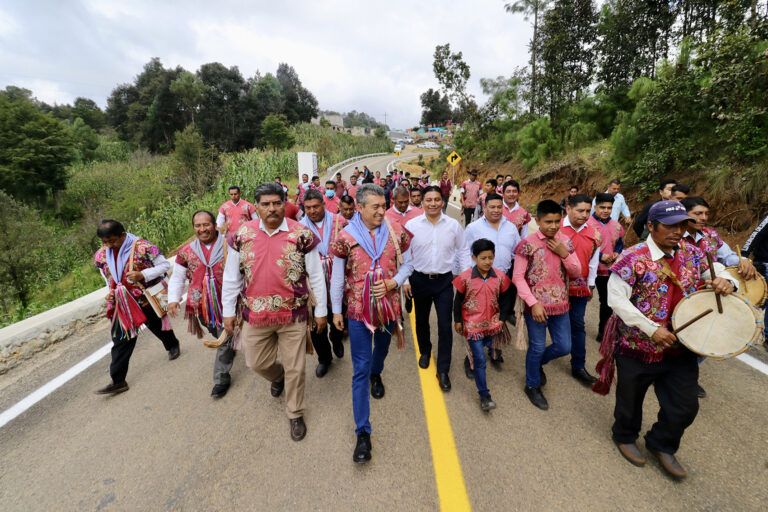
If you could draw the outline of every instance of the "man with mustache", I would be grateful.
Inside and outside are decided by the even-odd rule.
[[[185,245],[177,254],[168,290],[168,314],[174,317],[178,316],[185,283],[189,281],[184,317],[188,320],[188,331],[201,339],[203,334],[201,324],[217,340],[224,330],[221,299],[223,274],[227,256],[227,249],[224,237],[216,231],[213,214],[203,209],[193,213],[192,220],[196,239]],[[218,346],[214,363],[214,386],[211,392],[212,398],[220,398],[226,395],[231,383],[230,373],[236,353],[232,345],[232,336],[228,336],[225,342]]]
[[[228,193],[231,199],[220,206],[216,222],[217,228],[226,235],[236,232],[241,224],[257,217],[256,211],[254,205],[247,201],[241,198],[241,191],[238,186],[234,185],[229,187]]]
[[[284,217],[285,192],[277,183],[265,183],[256,188],[255,196],[259,218],[245,224],[235,233],[228,237],[228,258],[223,278],[222,299],[225,330],[234,335],[236,303],[241,295],[243,325],[241,339],[246,365],[271,383],[270,392],[276,399],[286,390],[286,409],[290,422],[290,436],[295,441],[299,441],[307,435],[304,419],[304,390],[307,341],[307,324],[310,319],[309,305],[313,294],[316,300],[314,321],[318,330],[325,329],[327,307],[325,283],[318,248],[318,239],[302,224]],[[276,362],[278,349],[281,354],[281,363]]]

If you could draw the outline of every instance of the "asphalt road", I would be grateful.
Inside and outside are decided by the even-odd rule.
[[[211,400],[213,351],[187,334],[183,320],[173,322],[182,341],[182,357],[169,363],[160,342],[149,333],[142,333],[127,376],[131,391],[108,399],[91,393],[108,382],[108,357],[102,359],[0,430],[0,501],[3,511],[52,510],[335,510],[449,510],[456,504],[439,498],[427,424],[420,372],[435,386],[434,368],[418,369],[409,323],[406,351],[391,350],[383,375],[387,395],[372,404],[373,461],[360,467],[350,461],[355,440],[351,408],[351,363],[348,356],[335,362],[325,379],[314,377],[315,357],[307,357],[307,438],[298,444],[290,440],[283,399],[270,397],[269,384],[247,369],[241,356],[236,357],[231,390],[223,400]],[[689,478],[680,484],[669,480],[652,460],[645,468],[635,468],[621,458],[609,438],[614,396],[600,397],[571,379],[567,357],[551,363],[547,371],[549,411],[536,410],[524,396],[524,354],[509,348],[502,369],[488,368],[489,386],[499,407],[490,413],[480,411],[474,384],[462,375],[463,343],[456,337],[454,344],[453,390],[436,398],[445,402],[467,495],[473,510],[764,510],[768,501],[768,444],[764,430],[768,415],[767,376],[738,361],[705,361],[701,367],[701,383],[710,395],[701,401],[699,416],[686,434],[678,455],[689,470]],[[0,412],[110,341],[105,320],[41,353],[0,378]],[[587,309],[588,365],[593,368],[597,360],[597,308],[594,302]],[[649,392],[644,428],[651,426],[657,410],[656,398]],[[379,157],[357,163],[381,171],[392,157]],[[764,348],[749,351],[757,356]]]

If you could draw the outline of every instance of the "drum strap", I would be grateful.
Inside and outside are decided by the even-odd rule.
[[[677,286],[678,286],[683,293],[683,295],[687,297],[688,295],[684,287],[675,274],[672,270],[666,258],[661,258],[661,264],[662,268],[661,270],[663,274],[667,277]]]

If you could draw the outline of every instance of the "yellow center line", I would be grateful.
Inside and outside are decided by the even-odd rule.
[[[436,483],[440,505],[441,512],[455,512],[472,511],[470,505],[452,430],[442,390],[440,389],[432,367],[424,370],[417,366],[422,390],[425,414],[430,441]],[[420,355],[416,338],[415,315],[411,312],[410,317],[411,329],[417,362]]]

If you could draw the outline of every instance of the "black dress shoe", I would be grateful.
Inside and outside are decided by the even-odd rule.
[[[342,341],[338,341],[340,342],[333,343],[333,351],[334,355],[338,358],[343,358],[345,352],[344,350],[344,346]]]
[[[548,403],[542,392],[540,388],[534,388],[526,386],[525,388],[525,392],[532,404],[542,410],[548,410]]]
[[[180,348],[181,347],[177,346],[168,351],[168,359],[170,360],[174,360],[178,358],[180,354]]]
[[[449,378],[448,373],[444,373],[438,372],[437,377],[441,389],[446,392],[451,390],[451,383]]]
[[[497,350],[496,353],[496,357],[494,357],[494,352],[491,348],[488,352],[488,358],[490,362],[496,365],[503,363],[504,361],[501,350]]]
[[[590,386],[592,386],[598,379],[592,375],[585,369],[572,369],[572,376],[583,384]]]
[[[697,387],[697,394],[698,398],[704,398],[707,396],[707,392],[699,385]]]
[[[545,372],[544,374],[543,366],[541,366],[540,369],[540,387],[543,387],[547,382],[547,378]]]
[[[371,386],[371,396],[376,399],[380,399],[385,395],[385,390],[380,374],[371,374],[370,378]]]
[[[371,460],[371,448],[370,433],[363,432],[357,436],[356,446],[353,455],[353,462],[360,464],[365,463]]]
[[[464,363],[465,374],[467,378],[472,379],[474,379],[474,373],[471,367],[470,368],[470,364],[468,356],[465,356]]]
[[[216,398],[220,398],[226,395],[231,384],[216,384],[213,388],[211,392],[211,397]]]
[[[270,390],[271,395],[276,398],[282,394],[284,388],[285,382],[284,378],[279,381],[271,383]]]
[[[430,354],[421,354],[419,358],[418,364],[420,368],[425,369],[429,367],[430,359]]]
[[[413,304],[412,299],[408,298],[406,298],[405,301],[405,306],[406,312],[410,314],[412,310]]]
[[[292,441],[301,441],[305,437],[307,430],[306,426],[304,422],[303,417],[298,417],[300,418],[290,419],[290,433]]]
[[[325,376],[328,371],[330,367],[330,363],[319,363],[315,370],[316,377],[321,378]]]
[[[496,408],[496,404],[491,398],[490,394],[489,394],[480,399],[480,405],[482,410],[486,412]]]
[[[113,395],[121,393],[126,391],[130,388],[125,381],[121,383],[111,383],[108,385],[95,391],[96,394],[106,394]]]

